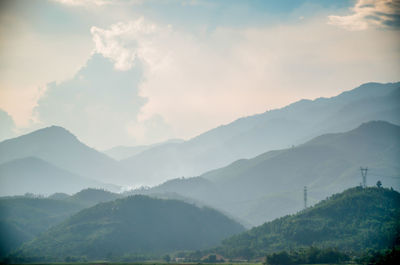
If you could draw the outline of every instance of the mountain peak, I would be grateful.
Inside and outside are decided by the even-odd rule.
[[[390,123],[389,122],[380,120],[375,120],[377,121],[371,121],[363,123],[360,126],[353,130],[353,132],[365,134],[370,134],[382,136],[382,132],[386,132],[385,133],[384,135],[391,134],[399,134],[399,131],[400,127],[397,125]]]
[[[69,131],[63,127],[54,125],[48,127],[46,127],[33,132],[27,135],[36,135],[53,136],[59,136],[57,137],[64,136],[68,136],[76,138],[76,136],[74,135]]]

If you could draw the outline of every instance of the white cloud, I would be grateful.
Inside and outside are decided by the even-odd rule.
[[[141,3],[146,0],[52,0],[54,1],[67,6],[80,7],[94,7],[99,6],[97,7],[112,5],[124,5],[141,4]]]
[[[78,36],[74,34],[65,34],[61,36],[51,36],[47,34],[35,32],[29,23],[17,17],[11,12],[3,12],[0,17],[0,107],[8,112],[13,118],[17,127],[19,128],[31,126],[33,121],[32,110],[44,91],[45,85],[50,81],[59,81],[72,77],[76,72],[87,60],[93,47],[89,36],[87,37]]]
[[[121,71],[114,69],[112,62],[99,54],[93,54],[87,64],[78,71],[73,78],[57,83],[51,83],[47,85],[47,89],[38,102],[35,113],[42,126],[47,126],[53,124],[62,126],[70,130],[86,143],[97,148],[108,148],[123,143],[132,145],[141,142],[151,141],[154,136],[153,129],[159,132],[157,136],[165,140],[169,136],[167,127],[161,119],[155,116],[146,121],[138,122],[137,116],[146,99],[138,95],[138,85],[142,77],[140,64],[129,70]],[[132,132],[132,128],[141,130]]]
[[[9,37],[7,42],[0,42],[11,46],[0,49],[2,59],[0,73],[0,107],[6,110],[14,119],[18,127],[30,125],[33,118],[45,125],[53,123],[65,126],[91,145],[101,148],[119,144],[146,143],[158,142],[170,137],[188,138],[236,118],[283,106],[299,99],[333,95],[368,81],[388,82],[397,81],[400,70],[399,37],[396,32],[371,29],[360,31],[347,31],[327,25],[324,18],[303,19],[299,24],[241,28],[221,27],[211,31],[199,30],[186,31],[141,18],[130,22],[120,22],[105,28],[98,26],[91,29],[94,46],[94,57],[98,53],[112,61],[111,70],[104,72],[93,69],[83,74],[75,69],[86,61],[93,48],[84,41],[70,36],[59,39],[49,38],[27,31],[15,38],[11,30],[0,27],[2,35]],[[139,68],[142,75],[137,79],[131,79]],[[50,79],[58,81],[46,86]],[[31,114],[36,105],[36,117]]]
[[[0,141],[2,141],[9,138],[14,137],[16,133],[15,131],[16,129],[15,124],[12,118],[8,113],[1,109],[0,110]]]
[[[52,0],[62,4],[72,6],[89,6],[93,5],[94,6],[101,6],[105,5],[112,4],[112,0]]]
[[[330,24],[339,26],[349,30],[365,30],[369,28],[385,28],[400,29],[400,0],[358,0],[355,5],[352,9],[353,14],[344,16],[340,16],[334,15],[329,16],[329,22]]]
[[[227,123],[241,116],[249,115],[285,105],[302,98],[313,98],[321,96],[332,96],[345,89],[349,89],[367,81],[396,81],[398,77],[400,56],[397,46],[398,36],[389,31],[361,31],[356,33],[341,30],[325,24],[321,18],[294,25],[242,29],[228,28],[219,28],[211,32],[183,32],[167,26],[157,25],[143,19],[127,23],[119,23],[106,29],[95,28],[92,32],[98,52],[113,60],[117,69],[126,70],[138,61],[143,62],[144,78],[140,85],[140,95],[148,100],[141,109],[138,121],[144,121],[156,115],[160,115],[173,128],[175,137],[188,138],[223,123]]]
[[[95,51],[112,60],[115,62],[115,68],[121,70],[127,70],[131,68],[137,58],[144,60],[149,59],[149,53],[155,52],[152,49],[153,36],[162,32],[155,24],[145,22],[143,18],[139,19],[129,23],[118,23],[113,25],[107,30],[92,26],[91,31],[95,45]]]

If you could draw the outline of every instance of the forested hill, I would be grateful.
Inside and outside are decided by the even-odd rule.
[[[224,255],[228,257],[241,257],[245,258],[260,257],[268,253],[284,250],[292,250],[297,248],[310,246],[323,247],[333,247],[347,251],[351,250],[360,251],[368,248],[375,249],[380,249],[392,247],[394,243],[399,244],[400,232],[400,194],[396,191],[383,188],[366,188],[356,187],[334,195],[312,207],[295,214],[283,217],[254,228],[248,231],[225,240],[219,250]]]
[[[109,202],[97,204],[96,206],[83,210],[59,225],[52,228],[46,233],[24,246],[16,256],[32,258],[39,258],[39,260],[64,260],[67,256],[84,257],[90,260],[96,260],[117,257],[121,258],[132,255],[157,254],[180,250],[193,250],[214,247],[221,243],[223,239],[243,231],[244,227],[215,210],[207,208],[201,208],[180,201],[156,199],[141,195],[137,195]]]

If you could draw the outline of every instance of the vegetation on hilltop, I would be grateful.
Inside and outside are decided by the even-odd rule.
[[[95,206],[81,211],[59,225],[54,227],[28,244],[25,244],[16,256],[39,258],[40,260],[61,261],[69,256],[84,257],[89,260],[108,259],[114,260],[118,257],[129,255],[161,254],[178,250],[192,250],[212,247],[220,243],[222,239],[244,230],[242,226],[215,210],[207,208],[200,208],[180,201],[156,199],[141,195],[137,195],[105,203],[100,203]]]
[[[369,248],[376,250],[390,248],[394,245],[399,244],[400,226],[400,194],[393,190],[382,188],[365,188],[357,187],[349,189],[342,193],[336,194],[312,207],[293,215],[289,215],[264,224],[243,233],[224,240],[218,252],[227,257],[242,257],[246,259],[265,256],[270,253],[313,246],[323,248],[337,248],[338,250],[357,251],[361,252]]]

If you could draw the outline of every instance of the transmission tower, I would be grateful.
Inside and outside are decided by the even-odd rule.
[[[367,180],[367,175],[368,169],[367,167],[365,168],[360,167],[361,174],[362,178],[362,187],[365,188],[366,188],[367,184],[366,186]]]
[[[304,186],[304,209],[308,208],[307,207],[307,186]]]

